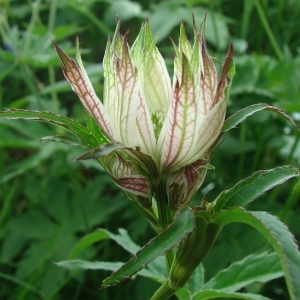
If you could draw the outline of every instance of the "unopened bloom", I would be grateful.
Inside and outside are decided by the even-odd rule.
[[[175,50],[174,73],[172,82],[163,58],[158,50],[152,37],[148,22],[145,23],[131,48],[127,45],[127,33],[123,37],[119,32],[119,22],[112,41],[108,41],[103,62],[104,72],[104,88],[103,103],[96,95],[84,68],[78,51],[77,59],[79,67],[55,44],[59,56],[62,62],[64,74],[86,109],[93,117],[111,143],[121,144],[125,147],[116,151],[113,158],[108,158],[104,164],[117,184],[127,191],[135,195],[151,199],[153,187],[162,177],[169,197],[174,198],[173,207],[188,203],[190,198],[201,184],[205,175],[208,156],[207,152],[219,135],[224,122],[226,107],[226,88],[228,84],[226,78],[229,72],[232,56],[232,48],[230,46],[219,81],[216,69],[207,51],[203,33],[204,23],[203,21],[199,32],[194,25],[194,45],[189,44],[182,22],[180,30],[179,45],[174,45]]]

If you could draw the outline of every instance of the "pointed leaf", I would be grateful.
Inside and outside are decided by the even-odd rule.
[[[124,263],[122,262],[110,262],[96,261],[90,262],[92,261],[76,260],[70,260],[68,261],[56,262],[55,264],[60,267],[66,268],[72,270],[79,270],[77,269],[86,270],[98,270],[115,271],[121,268]],[[161,273],[153,272],[154,271],[147,268],[143,268],[145,269],[140,270],[138,274],[139,275],[144,277],[149,278],[158,282],[162,282],[165,278]],[[0,276],[1,278],[1,273]]]
[[[277,253],[269,253],[265,252],[258,255],[252,255],[248,256],[242,260],[234,263],[227,268],[221,271],[212,278],[204,285],[203,289],[215,289],[224,291],[229,292],[235,292],[248,285],[255,282],[261,282],[263,283],[284,276]]]
[[[293,119],[286,114],[281,110],[275,107],[271,106],[270,105],[261,103],[263,104],[258,104],[252,105],[237,112],[226,120],[222,129],[223,133],[235,127],[242,122],[248,117],[259,111],[264,110],[268,110],[276,113],[282,116],[288,120],[293,126],[299,130],[298,126],[296,124]]]
[[[77,160],[96,159],[107,155],[113,152],[114,151],[122,149],[128,149],[128,147],[118,143],[110,143],[103,145],[87,152],[82,155],[75,160]]]
[[[87,129],[89,132],[89,134],[95,137],[95,139],[99,141],[98,144],[99,145],[103,144],[103,142],[100,142],[104,139],[102,138],[105,137],[105,142],[109,142],[109,141],[101,131],[101,130],[95,120],[89,113],[86,109],[84,112],[85,121]]]
[[[75,139],[68,136],[62,135],[57,135],[53,136],[47,136],[40,139],[40,142],[47,140],[54,142],[59,142],[67,144],[73,146],[79,146],[85,148],[87,148],[77,139]]]
[[[259,171],[255,173],[251,176],[247,178],[242,180],[230,189],[224,191],[211,203],[210,210],[216,212],[222,209],[227,209],[236,206],[245,206],[252,201],[270,189],[274,187],[283,183],[289,179],[300,175],[300,173],[298,169],[292,166],[283,166],[279,167],[265,171]]]
[[[99,143],[104,143],[108,141],[106,137],[102,134],[102,140],[100,135],[101,133],[99,129],[99,137],[98,141],[93,135],[91,135],[87,128],[80,124],[74,120],[63,116],[44,111],[36,111],[13,109],[8,110],[0,112],[0,119],[19,119],[39,121],[57,125],[66,129],[71,132],[79,138],[85,146],[87,148],[91,148],[96,147]]]
[[[245,223],[253,227],[263,235],[273,247],[279,257],[284,274],[289,294],[291,300],[295,300],[300,299],[300,287],[299,283],[300,265],[300,253],[294,238],[285,225],[277,218],[265,212],[252,212],[246,211],[241,208],[233,208],[226,211],[221,211],[215,216],[214,220],[222,226],[235,222]]]
[[[82,269],[87,270],[103,270],[114,271],[120,268],[123,264],[122,262],[105,262],[93,261],[93,262],[81,260],[70,260],[68,261],[56,262],[55,264],[60,267],[66,268],[72,270]]]
[[[101,288],[105,288],[116,284],[128,278],[136,273],[148,264],[157,257],[163,254],[168,250],[172,248],[178,244],[187,234],[193,230],[194,223],[194,219],[193,214],[189,209],[184,209],[186,210],[182,210],[173,223],[163,232],[157,236],[153,239],[147,244],[130,260],[121,268],[116,272],[111,274],[108,278],[103,281]]]
[[[111,239],[113,240],[122,247],[129,252],[129,253],[134,254],[141,248],[135,244],[131,239],[125,229],[119,229],[119,234],[117,235],[112,233],[105,229],[98,229],[98,230],[85,236],[77,243],[69,257],[70,261],[71,260],[77,257],[84,250],[97,242],[99,242],[106,239]]]
[[[192,300],[206,300],[223,298],[230,299],[235,299],[254,300],[271,300],[271,299],[266,297],[254,294],[248,293],[240,293],[226,292],[215,290],[205,290],[199,292],[192,297]]]

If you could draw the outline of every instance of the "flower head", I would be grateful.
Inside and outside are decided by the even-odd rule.
[[[163,178],[166,189],[173,190],[168,194],[177,199],[172,202],[186,203],[201,184],[205,175],[209,149],[219,136],[225,118],[227,78],[232,58],[232,47],[230,47],[219,79],[213,62],[207,51],[204,35],[204,20],[198,30],[194,25],[194,45],[189,44],[182,21],[180,29],[179,45],[175,46],[174,75],[171,81],[165,62],[156,46],[147,21],[142,27],[131,49],[127,42],[127,32],[123,37],[119,32],[119,22],[113,38],[107,44],[103,63],[104,71],[104,88],[103,103],[97,97],[84,68],[78,50],[77,59],[78,65],[55,44],[56,49],[62,62],[64,74],[86,109],[95,119],[101,130],[112,143],[122,144],[125,148],[118,147],[113,157],[102,161],[118,185],[135,196],[152,198],[153,185]],[[190,190],[183,192],[185,187]],[[179,190],[181,196],[176,196]],[[109,160],[114,162],[109,164]]]

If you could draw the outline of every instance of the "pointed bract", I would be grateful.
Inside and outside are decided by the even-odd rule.
[[[69,58],[57,44],[54,41],[53,43],[62,63],[62,67],[64,75],[71,84],[73,89],[78,96],[84,106],[94,118],[102,130],[107,136],[111,141],[117,141],[115,134],[111,125],[109,116],[107,115],[105,111],[102,103],[97,96],[83,68],[84,72],[77,66],[73,59]]]

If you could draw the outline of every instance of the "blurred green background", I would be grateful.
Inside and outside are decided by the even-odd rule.
[[[51,43],[51,39],[55,40],[69,55],[75,57],[75,38],[79,37],[83,60],[100,99],[103,91],[103,75],[102,60],[108,36],[112,36],[115,27],[117,14],[122,19],[121,33],[129,32],[129,43],[133,42],[142,23],[148,18],[159,49],[165,58],[171,74],[174,53],[170,37],[176,42],[178,38],[180,21],[184,20],[188,36],[192,39],[192,11],[198,25],[207,12],[206,35],[210,54],[222,62],[229,44],[233,43],[235,51],[236,73],[228,106],[228,116],[251,104],[266,103],[280,107],[300,124],[300,2],[296,0],[187,0],[183,1],[75,0],[0,0],[0,110],[7,108],[16,108],[52,111],[84,122],[83,108],[62,74],[59,60]],[[74,162],[84,149],[47,141],[39,141],[42,137],[65,133],[61,128],[37,122],[21,121],[0,121],[0,299],[148,299],[157,287],[157,283],[138,277],[110,289],[99,291],[100,283],[110,273],[103,271],[70,271],[55,266],[52,262],[66,260],[80,238],[98,228],[106,228],[113,232],[125,227],[134,241],[141,246],[156,234],[151,227],[134,209],[124,195],[112,184],[110,179],[95,161]],[[212,162],[216,170],[210,170],[202,187],[192,203],[197,204],[204,196],[209,202],[223,190],[232,186],[241,179],[251,175],[256,170],[267,169],[286,164],[300,165],[300,150],[299,133],[283,119],[270,113],[263,112],[249,118],[240,127],[231,131],[216,152]],[[204,261],[207,279],[221,269],[253,252],[259,253],[268,249],[267,243],[254,231],[243,225],[231,225],[223,231],[215,246]],[[298,241],[300,240],[300,214],[299,195],[291,192],[295,181],[290,181],[266,194],[250,205],[249,209],[271,211],[288,225]],[[112,241],[104,241],[83,252],[80,257],[85,260],[126,261],[130,256]],[[288,299],[283,278],[264,285],[258,283],[248,287],[247,291],[262,293],[272,299]]]

